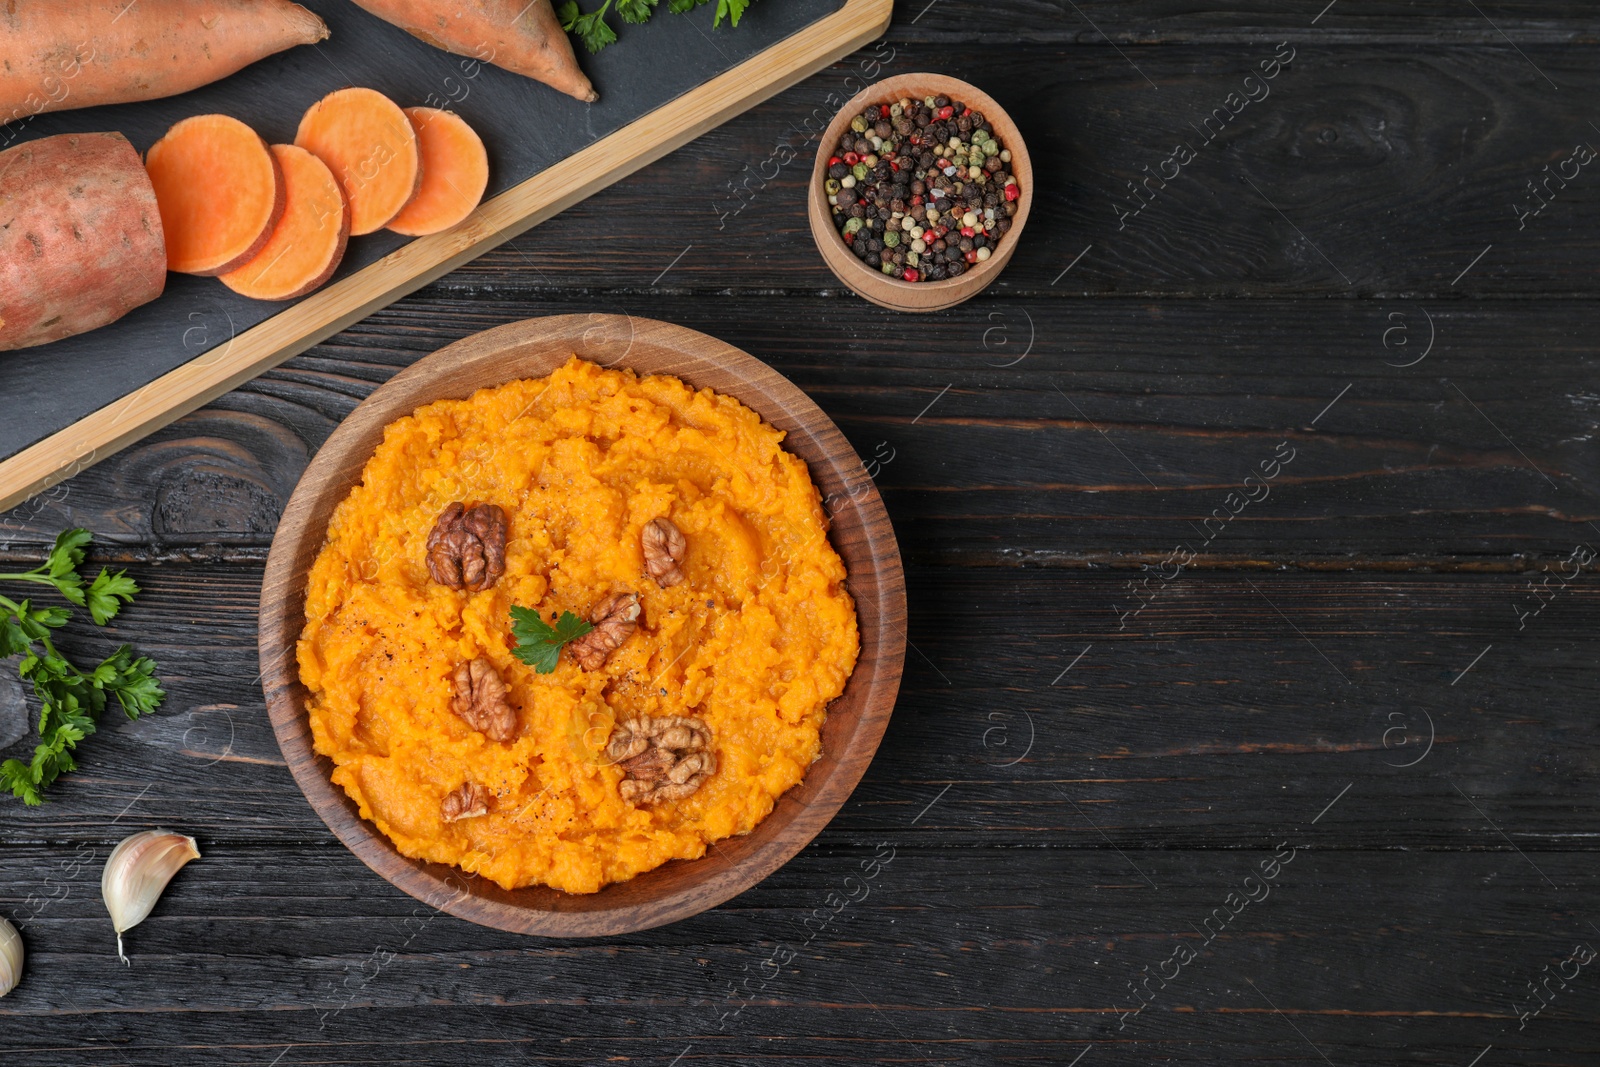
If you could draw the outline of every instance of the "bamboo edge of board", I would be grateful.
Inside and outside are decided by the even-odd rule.
[[[340,840],[373,871],[413,897],[465,920],[514,933],[579,938],[630,933],[684,919],[712,908],[756,884],[798,854],[835,815],[863,777],[885,732],[896,701],[904,667],[906,612],[904,571],[895,534],[880,495],[852,446],[828,416],[798,387],[756,357],[724,341],[672,323],[630,316],[575,314],[522,320],[469,336],[404,369],[363,401],[335,430],[303,474],[284,510],[263,575],[258,638],[262,686],[272,726],[287,765],[308,802]],[[825,503],[833,501],[829,539],[846,564],[846,586],[856,603],[861,652],[842,694],[829,705],[819,758],[750,833],[722,839],[697,860],[676,860],[591,894],[573,895],[538,885],[510,891],[454,868],[404,857],[331,779],[333,763],[314,750],[295,648],[304,626],[307,571],[324,544],[330,515],[357,481],[389,424],[434,400],[467,398],[480,388],[547,375],[574,355],[641,374],[669,374],[739,400],[786,434],[783,448],[803,460]]]
[[[416,238],[377,262],[306,297],[271,318],[0,461],[0,513],[106,459],[115,453],[406,295],[653,162],[873,40],[889,25],[894,0],[847,0],[842,8],[485,202],[463,223],[444,233]]]

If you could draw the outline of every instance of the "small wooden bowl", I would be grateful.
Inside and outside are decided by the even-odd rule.
[[[467,920],[512,932],[567,937],[610,935],[647,929],[698,914],[753,886],[801,850],[837,812],[870,763],[891,715],[903,667],[906,611],[903,573],[897,543],[878,492],[855,452],[831,420],[798,388],[757,359],[723,342],[680,326],[623,315],[566,315],[521,321],[468,337],[423,359],[376,390],[336,429],[307,468],[285,509],[270,552],[261,595],[259,648],[266,702],[280,748],[303,793],[331,830],[372,869],[418,900]],[[857,605],[861,645],[859,661],[842,695],[831,705],[822,736],[822,756],[749,835],[722,840],[700,860],[676,861],[590,895],[571,895],[541,886],[509,891],[455,868],[404,858],[331,779],[333,763],[314,751],[296,659],[296,643],[303,627],[306,574],[324,542],[330,513],[357,483],[387,424],[436,399],[468,397],[477,389],[519,378],[543,377],[575,354],[603,365],[627,367],[642,374],[663,373],[733,396],[787,434],[784,446],[802,458],[832,511],[831,539],[848,568],[847,586]]]
[[[991,283],[1011,259],[1029,214],[1035,188],[1030,158],[1017,126],[993,99],[975,87],[957,79],[933,73],[909,73],[874,83],[852,98],[836,116],[820,140],[808,194],[808,213],[813,238],[824,260],[842,282],[860,296],[880,306],[896,311],[927,312],[949,308],[971,298]],[[1012,224],[988,260],[970,266],[961,276],[930,282],[908,282],[882,273],[858,260],[833,224],[823,185],[829,159],[852,119],[870,104],[892,103],[903,97],[921,98],[943,94],[983,113],[1003,147],[1012,153],[1010,168],[1021,190]]]

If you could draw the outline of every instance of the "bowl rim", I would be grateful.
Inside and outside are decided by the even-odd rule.
[[[307,466],[283,511],[263,575],[258,646],[264,693],[275,736],[297,784],[318,816],[353,853],[384,879],[429,906],[482,925],[517,933],[564,937],[605,936],[653,928],[706,911],[756,884],[798,853],[831,820],[860,781],[885,731],[898,693],[906,645],[904,576],[898,545],[880,495],[857,454],[828,416],[799,388],[761,361],[726,342],[675,324],[626,315],[572,314],[521,320],[465,337],[426,356],[378,387],[339,424]],[[825,503],[844,492],[831,518],[830,540],[847,566],[846,586],[855,600],[862,650],[843,694],[830,704],[821,757],[750,834],[719,840],[701,859],[673,861],[593,894],[567,894],[541,886],[509,891],[455,867],[406,858],[331,779],[332,761],[314,752],[294,650],[304,623],[306,571],[326,540],[327,519],[356,483],[388,424],[433,400],[469,396],[484,386],[548,374],[575,354],[609,366],[627,367],[636,349],[651,366],[639,374],[674,374],[694,386],[733,396],[786,434],[783,447],[804,459]]]
[[[953,76],[932,72],[909,72],[871,83],[844,104],[837,112],[819,140],[807,196],[811,213],[819,223],[811,229],[819,241],[823,230],[829,234],[835,248],[843,253],[863,277],[906,293],[938,293],[962,288],[1001,270],[1007,265],[1032,208],[1035,182],[1031,171],[1031,160],[1020,128],[1003,106],[978,87]],[[1016,174],[1021,191],[1018,210],[1004,248],[997,244],[997,254],[959,276],[930,282],[912,282],[872,269],[857,259],[835,226],[822,188],[828,159],[844,125],[869,102],[903,94],[908,86],[931,82],[939,85],[941,93],[980,105],[985,117],[996,116],[1011,129],[1011,135],[1001,135],[1006,149],[1013,151],[1013,166],[1020,158],[1028,173],[1027,180]],[[987,280],[973,290],[972,296],[988,284]],[[831,270],[834,265],[824,256]],[[940,310],[945,304],[928,309]]]

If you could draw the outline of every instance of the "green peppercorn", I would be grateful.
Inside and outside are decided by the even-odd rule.
[[[839,181],[831,178],[825,181],[825,191],[831,196],[838,193],[841,188]]]
[[[844,223],[843,232],[847,235],[852,235],[860,231],[863,225],[863,219],[856,217],[851,217]]]
[[[886,246],[892,248],[898,246],[900,242],[900,234],[898,230],[891,229],[885,233],[883,240]]]
[[[850,127],[856,134],[863,133],[867,128],[867,121],[859,115],[851,121]]]

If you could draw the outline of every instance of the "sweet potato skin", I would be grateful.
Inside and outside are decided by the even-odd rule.
[[[119,133],[63,134],[28,142],[0,153],[0,351],[30,347],[88,331],[109,323],[162,294],[166,278],[165,239],[153,188],[134,147]]]
[[[549,0],[479,0],[474,3],[443,4],[435,0],[352,0],[358,6],[442,50],[488,62],[542,82],[581,101],[594,102],[599,96],[579,67],[568,35],[562,30]]]
[[[0,64],[0,125],[43,112],[152,99],[179,94],[220,79],[270,55],[296,45],[314,43],[329,36],[321,18],[290,0],[139,0],[131,5],[125,0],[27,0],[0,4],[0,41],[5,41],[5,62]]]

